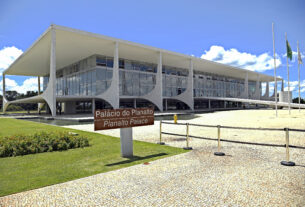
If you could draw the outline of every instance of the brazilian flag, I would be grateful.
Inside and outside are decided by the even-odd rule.
[[[292,51],[288,41],[287,39],[286,41],[287,55],[287,56],[291,61],[292,59]]]

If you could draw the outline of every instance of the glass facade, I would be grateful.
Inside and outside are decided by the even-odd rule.
[[[237,97],[235,98],[241,97],[242,94],[244,90],[244,80],[231,78],[202,72],[196,71],[194,71],[194,80],[193,85],[194,93],[194,97]]]
[[[109,57],[101,56],[92,56],[90,57],[57,71],[56,88],[56,95],[61,96],[93,96],[98,95],[106,91],[109,87],[111,83],[113,71],[113,58]]]
[[[163,96],[165,97],[169,97],[176,96],[186,91],[187,86],[188,70],[186,69],[178,68],[167,66],[163,66],[162,69],[162,78]]]
[[[94,55],[56,71],[56,95],[61,96],[95,96],[103,93],[110,87],[113,74],[113,57],[109,57],[98,55]],[[147,94],[153,90],[156,84],[157,64],[148,63],[124,59],[119,59],[119,96],[142,96]],[[244,80],[212,74],[194,70],[193,83],[194,97],[233,97],[237,98],[241,97],[245,89]],[[163,64],[162,71],[162,77],[163,97],[170,97],[176,96],[186,91],[189,72],[188,69],[167,66]],[[256,81],[248,81],[248,88],[249,98],[255,98],[256,85]],[[45,90],[48,83],[49,77],[47,76],[43,78],[43,89]]]
[[[151,91],[152,91],[154,87],[156,84],[156,79],[157,65],[148,63],[141,62],[122,59],[120,59],[119,62],[119,92],[120,96],[142,96],[147,94]]]

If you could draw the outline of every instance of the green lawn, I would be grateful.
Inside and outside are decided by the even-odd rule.
[[[66,150],[68,151],[44,153],[5,158],[0,158],[0,196],[11,194],[32,189],[63,182],[92,175],[138,164],[166,157],[185,152],[183,149],[143,142],[138,141],[134,141],[134,152],[135,158],[129,159],[120,157],[120,141],[118,138],[92,133],[43,124],[28,121],[5,118],[0,118],[0,140],[2,136],[22,133],[29,134],[40,131],[70,131],[79,133],[89,139],[90,147]]]
[[[6,111],[5,115],[6,114],[28,114],[28,111],[22,110],[24,111]],[[30,114],[36,114],[39,112],[36,110],[30,110]],[[3,112],[1,108],[0,111],[0,115],[3,115]],[[45,113],[45,111],[41,111],[41,113]]]

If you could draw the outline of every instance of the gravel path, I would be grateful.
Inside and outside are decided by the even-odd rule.
[[[220,157],[213,156],[216,147],[208,146],[194,150],[188,153],[151,162],[150,165],[138,165],[65,183],[60,184],[0,198],[1,206],[305,206],[305,173],[304,152],[296,150],[295,154],[300,154],[293,159],[297,163],[303,163],[303,166],[285,167],[278,164],[283,155],[279,151],[269,147],[260,147],[236,146],[229,144],[223,148],[228,156]]]
[[[285,148],[235,144],[231,143],[222,143],[222,151],[227,154],[223,158],[212,155],[217,149],[216,141],[192,140],[191,145],[195,149],[187,153],[151,162],[149,165],[138,165],[92,176],[35,190],[20,193],[0,198],[0,206],[301,206],[305,206],[305,150],[299,149],[291,149],[291,159],[298,165],[294,167],[283,167],[279,162],[285,159]],[[156,142],[158,135],[158,123],[154,126],[134,128],[134,137],[137,139]],[[225,124],[227,120],[225,115],[232,112],[221,112],[223,116],[217,113],[200,115],[199,119],[190,120],[190,122],[203,122],[210,118],[209,124],[214,124],[219,117],[224,118],[218,120],[219,124]],[[185,141],[172,137],[165,137],[166,143],[176,146],[185,146]],[[304,119],[300,114],[300,118],[279,118],[291,120],[296,119],[298,121],[292,121],[288,124],[304,128]],[[234,118],[230,125],[236,123],[235,119],[239,119],[238,114],[242,117],[242,113],[236,111],[231,114]],[[168,125],[175,127],[177,132],[185,132],[185,128],[181,128],[174,125]],[[268,118],[259,121],[267,127]],[[119,130],[110,130],[106,133],[114,135]],[[262,137],[262,141],[268,141],[268,137]],[[248,134],[250,140],[254,134]],[[86,127],[83,124],[78,127]],[[244,119],[240,118],[241,124]],[[90,126],[86,128],[90,131]]]

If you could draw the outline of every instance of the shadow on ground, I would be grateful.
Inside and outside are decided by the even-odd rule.
[[[157,153],[159,154],[155,154],[142,157],[138,156],[134,156],[127,159],[129,160],[126,160],[114,163],[104,165],[107,166],[112,166],[124,164],[130,163],[136,161],[148,159],[156,157],[168,155],[167,153]]]

